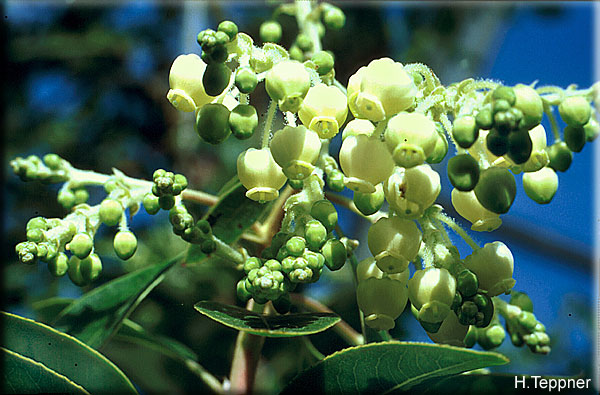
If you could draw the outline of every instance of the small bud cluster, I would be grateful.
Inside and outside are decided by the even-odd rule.
[[[26,158],[18,157],[12,160],[10,164],[15,175],[19,176],[21,180],[26,182],[31,181],[39,181],[43,183],[60,183],[68,180],[69,163],[55,154],[47,154],[41,159],[37,156],[31,155]]]
[[[545,331],[545,327],[542,323],[538,321],[533,313],[533,306],[530,299],[523,293],[517,293],[512,296],[510,301],[506,308],[506,329],[514,346],[520,347],[525,344],[529,347],[532,352],[542,354],[548,354],[550,351],[550,339]]]

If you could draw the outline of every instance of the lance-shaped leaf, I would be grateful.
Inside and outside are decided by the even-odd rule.
[[[332,313],[298,313],[283,315],[267,315],[254,312],[238,307],[211,301],[201,301],[194,306],[200,313],[228,327],[253,334],[268,337],[288,337],[308,335],[321,332],[331,327],[340,321],[340,317]]]
[[[501,354],[491,352],[481,352],[444,345],[422,343],[394,342],[372,343],[342,350],[325,358],[293,379],[283,392],[289,394],[301,392],[314,394],[342,393],[346,394],[371,393],[385,393],[391,391],[406,390],[419,383],[431,378],[451,375],[489,366],[506,364],[509,360]]]
[[[73,337],[38,322],[8,313],[2,312],[0,316],[3,322],[3,334],[2,347],[14,353],[5,358],[24,375],[29,368],[32,377],[38,377],[52,371],[62,376],[91,393],[136,393],[136,390],[121,370],[100,353]],[[23,381],[18,385],[23,385],[22,391],[16,392],[31,392],[28,386],[32,383]],[[26,359],[32,360],[42,365],[28,364]],[[18,381],[12,384],[17,385]]]

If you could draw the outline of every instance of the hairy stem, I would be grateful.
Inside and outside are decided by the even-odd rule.
[[[262,139],[261,148],[266,148],[269,146],[269,142],[271,137],[271,133],[273,121],[277,110],[277,104],[275,101],[271,100],[269,104],[263,132]]]
[[[476,250],[480,248],[478,244],[451,218],[444,214],[440,212],[435,214],[434,218],[440,221],[445,224],[449,227],[456,233],[474,250]]]

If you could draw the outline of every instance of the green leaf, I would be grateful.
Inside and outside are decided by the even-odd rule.
[[[2,393],[16,394],[29,393],[65,393],[90,394],[80,386],[74,383],[62,375],[31,359],[18,354],[4,348],[0,347],[0,353],[2,354],[3,380]]]
[[[119,327],[124,319],[130,314],[152,289],[162,281],[167,271],[171,268],[180,260],[180,256],[162,264],[148,266],[113,280],[93,290],[76,300],[60,312],[53,324],[56,328],[72,335],[94,348],[100,347]]]
[[[263,213],[271,207],[272,203],[262,204],[245,197],[246,190],[236,177],[227,183],[219,193],[219,201],[207,213],[204,218],[211,224],[213,234],[225,243],[230,244],[238,240],[244,232],[251,226],[261,217]],[[206,256],[197,245],[190,245],[186,258],[186,262],[191,264],[201,262]]]
[[[8,313],[2,312],[4,338],[1,345],[8,350],[43,364],[46,368],[64,376],[91,393],[136,393],[136,390],[121,370],[101,354],[75,338],[38,322]]]
[[[194,306],[197,311],[210,318],[228,327],[253,334],[268,337],[288,337],[308,335],[321,332],[331,327],[340,321],[340,317],[332,313],[299,313],[283,315],[266,315],[254,312],[235,306],[228,305],[212,301],[201,301]]]
[[[444,345],[392,341],[394,342],[371,343],[356,347],[348,348],[330,355],[310,368],[301,373],[289,383],[282,393],[296,393],[300,391],[313,394],[318,393],[382,393],[394,390],[406,390],[427,379],[456,374],[484,367],[509,363],[508,359],[501,354],[490,352],[481,352]]]
[[[60,313],[63,310],[69,305],[77,299],[73,298],[52,297],[47,299],[46,299],[32,303],[32,307],[36,314],[37,320],[43,323],[49,324],[56,319],[56,318]]]

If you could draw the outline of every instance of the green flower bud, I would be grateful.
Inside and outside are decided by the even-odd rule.
[[[77,233],[73,238],[70,243],[68,243],[66,247],[73,254],[80,259],[86,258],[91,252],[93,247],[93,243],[92,239],[88,234],[84,233]]]
[[[435,123],[424,115],[416,112],[410,113],[402,112],[389,120],[385,133],[385,141],[388,148],[393,155],[395,161],[398,166],[409,168],[423,163],[428,156],[432,153],[435,147],[438,136],[436,129]]]
[[[296,112],[300,109],[302,102],[310,87],[310,76],[303,64],[297,61],[289,60],[285,60],[273,66],[268,72],[265,79],[265,87],[271,99],[277,102],[281,111],[287,111]]]
[[[33,265],[33,264],[37,263],[38,253],[38,249],[36,243],[32,242],[23,242],[16,245],[15,250],[21,262],[27,264]]]
[[[229,126],[233,134],[237,139],[244,140],[251,137],[257,129],[258,125],[258,116],[255,107],[249,104],[239,104],[233,109],[229,115]]]
[[[304,231],[305,235],[305,238],[309,248],[314,251],[319,250],[324,243],[327,237],[327,232],[326,228],[322,225],[320,221],[316,220],[311,220],[306,223]]]
[[[549,162],[548,166],[556,171],[565,172],[570,166],[573,158],[573,154],[564,141],[558,141],[548,147],[547,151],[549,158]]]
[[[357,118],[369,119],[374,122],[382,120],[407,109],[413,105],[416,92],[416,87],[411,77],[405,70],[402,63],[396,62],[389,58],[382,58],[371,61],[368,66],[362,67],[349,79],[347,91],[349,108]]]
[[[313,170],[321,148],[321,142],[317,133],[302,126],[292,127],[286,126],[273,135],[270,146],[271,153],[275,161],[282,169],[287,178],[292,179],[303,179],[309,176]]]
[[[513,175],[506,168],[491,167],[481,172],[479,181],[474,189],[475,195],[482,206],[489,210],[498,214],[504,214],[509,210],[516,196],[516,183]]]
[[[315,252],[309,250],[305,250],[302,256],[307,262],[307,267],[311,269],[312,271],[317,273],[320,272],[325,264],[325,257],[321,253]]]
[[[76,199],[74,194],[72,190],[68,189],[64,189],[60,190],[57,196],[57,200],[60,205],[66,210],[70,210],[75,204]]]
[[[245,279],[241,279],[237,284],[236,288],[236,292],[238,297],[242,302],[246,302],[250,300],[251,297],[252,299],[252,295],[246,288],[245,283]]]
[[[262,264],[259,258],[253,257],[249,257],[245,262],[243,266],[244,271],[247,275],[251,270],[261,268]]]
[[[211,144],[219,144],[228,138],[231,132],[229,121],[230,112],[228,108],[222,104],[216,103],[204,105],[197,113],[195,127],[198,134],[203,140]]]
[[[331,271],[335,271],[341,269],[345,263],[347,256],[347,252],[345,247],[343,243],[338,240],[330,239],[324,245],[321,250],[325,260],[325,264]]]
[[[238,32],[238,28],[236,24],[235,23],[231,21],[226,20],[219,23],[217,30],[223,32],[227,34],[230,40],[234,39]]]
[[[120,231],[116,233],[113,241],[113,245],[115,252],[120,259],[126,260],[132,257],[136,251],[137,247],[137,240],[134,234],[130,231]]]
[[[102,262],[97,254],[91,254],[86,258],[80,261],[79,270],[82,280],[86,283],[90,283],[94,281],[100,276],[102,269]]]
[[[475,117],[476,124],[479,129],[488,130],[492,128],[493,126],[493,116],[491,110],[488,108],[484,108],[479,110]]]
[[[532,152],[533,145],[528,131],[524,130],[521,130],[510,133],[508,137],[508,145],[507,156],[516,164],[522,164],[526,162],[530,157]]]
[[[505,86],[496,87],[492,93],[492,98],[494,101],[499,100],[503,100],[508,102],[509,106],[515,105],[516,100],[516,96],[513,88]]]
[[[169,210],[174,206],[175,202],[175,198],[171,195],[166,195],[158,198],[158,202],[160,207],[164,210]]]
[[[523,292],[513,291],[511,293],[511,298],[509,304],[520,307],[524,311],[533,313],[533,303],[527,294]]]
[[[528,131],[532,144],[532,151],[528,160],[522,165],[523,171],[528,172],[534,172],[539,170],[548,165],[549,161],[548,153],[546,152],[547,142],[546,133],[544,128],[541,124]]]
[[[29,231],[35,229],[44,230],[42,231],[48,230],[48,224],[46,218],[42,217],[34,217],[29,220],[26,226],[26,231]]]
[[[353,201],[356,207],[362,214],[366,216],[371,215],[377,212],[382,206],[385,200],[383,185],[380,183],[375,186],[375,192],[371,193],[366,193],[354,192]]]
[[[535,172],[528,172],[523,175],[523,186],[526,193],[531,199],[540,204],[545,204],[550,203],[558,188],[558,177],[555,171],[549,166]]]
[[[452,133],[454,139],[459,146],[463,148],[470,148],[477,139],[479,135],[479,129],[476,122],[475,118],[471,116],[463,116],[454,120]]]
[[[480,329],[477,338],[478,342],[482,347],[483,349],[488,350],[495,348],[501,345],[506,337],[506,333],[504,329],[501,325],[496,324],[489,327]]]
[[[191,112],[205,104],[210,103],[214,98],[205,92],[202,80],[207,66],[196,54],[189,54],[187,55],[181,55],[175,59],[170,71],[169,78],[170,89],[167,95],[168,99],[175,108],[181,111]]]
[[[376,278],[369,278],[358,283],[356,291],[358,305],[365,317],[365,323],[370,327],[379,330],[387,330],[392,329],[395,325],[394,320],[398,318],[405,308],[408,297],[407,287],[400,282],[387,278],[378,279]]]
[[[347,187],[355,191],[365,193],[371,193],[375,192],[375,185],[384,181],[392,174],[394,167],[394,162],[384,143],[376,137],[368,137],[365,135],[359,135],[355,136],[349,136],[344,140],[340,149],[339,156],[340,166],[346,177],[344,182]]]
[[[231,77],[231,71],[228,66],[223,63],[210,63],[206,68],[202,80],[204,88],[207,94],[213,96],[219,96],[225,89],[229,84]]]
[[[569,125],[565,127],[563,134],[565,142],[570,150],[574,152],[581,152],[586,142],[586,136],[584,128],[580,126],[573,126]]]
[[[307,52],[311,50],[312,50],[313,46],[312,40],[310,38],[307,34],[301,33],[296,37],[295,43],[303,52]]]
[[[303,188],[304,183],[303,180],[294,180],[288,179],[288,183],[293,189],[298,190],[302,190]]]
[[[123,214],[123,208],[120,202],[113,199],[107,198],[101,202],[99,210],[99,217],[102,222],[108,226],[114,226],[118,225],[121,218]]]
[[[496,156],[500,156],[504,155],[508,152],[509,142],[507,137],[500,134],[496,129],[492,129],[485,137],[486,141],[486,147],[492,154]]]
[[[237,171],[239,179],[247,190],[246,195],[250,199],[258,201],[269,201],[275,199],[279,194],[279,189],[286,183],[286,178],[280,166],[274,160],[269,149],[265,148],[259,150],[251,148],[239,154],[237,161]]]
[[[258,83],[257,77],[253,70],[249,67],[239,67],[235,75],[235,85],[241,93],[252,93],[255,89]]]
[[[82,261],[78,257],[73,255],[70,258],[68,262],[68,268],[67,273],[71,281],[77,286],[82,287],[88,283],[83,279],[80,269],[80,265]]]
[[[477,275],[479,282],[479,288],[487,291],[490,297],[499,295],[510,290],[514,286],[515,282],[513,278],[514,261],[512,253],[504,243],[498,241],[491,243],[487,243],[484,247],[474,251],[464,259],[464,265],[470,270]]]
[[[325,51],[319,51],[314,54],[311,58],[312,61],[315,65],[317,69],[318,74],[322,76],[328,73],[333,70],[334,64],[334,58],[329,52]]]
[[[207,240],[203,240],[200,244],[200,248],[203,253],[208,255],[209,254],[213,253],[216,249],[217,248],[216,243],[213,239],[205,239]]]
[[[414,221],[395,217],[384,218],[379,219],[375,224],[371,225],[368,232],[368,246],[370,251],[377,261],[378,267],[384,272],[393,274],[405,271],[409,262],[415,259],[420,248],[422,235]]]
[[[338,170],[334,170],[327,174],[327,184],[330,189],[335,192],[341,192],[344,190],[345,186],[344,180],[344,176],[342,172]]]
[[[272,20],[270,21],[266,21],[261,24],[259,31],[260,37],[263,42],[268,42],[277,43],[280,41],[282,34],[282,26],[276,21]]]
[[[456,281],[446,269],[432,267],[424,270],[417,270],[408,283],[408,288],[409,298],[413,306],[419,311],[418,318],[420,322],[433,323],[441,323],[449,314],[456,290]]]
[[[295,236],[291,238],[286,242],[285,247],[289,254],[296,257],[300,257],[303,253],[306,246],[305,239],[299,236]]]
[[[48,262],[48,269],[53,276],[58,277],[64,276],[67,272],[68,268],[68,263],[69,259],[65,253],[59,252],[56,257]]]
[[[581,96],[569,96],[562,101],[559,105],[558,108],[560,116],[567,125],[575,127],[580,127],[585,125],[589,121],[591,114],[591,106],[585,98]]]
[[[304,60],[304,55],[302,51],[298,46],[294,44],[289,48],[290,59],[293,60],[301,62],[305,61]]]
[[[340,8],[330,5],[325,11],[323,15],[323,21],[327,28],[334,30],[338,30],[342,28],[345,24],[346,16]]]
[[[467,298],[472,296],[476,294],[479,287],[479,282],[476,274],[471,271],[467,269],[460,272],[456,278],[457,284],[457,289],[461,294],[463,296]]]
[[[447,169],[449,179],[454,188],[460,191],[469,191],[474,189],[479,179],[480,172],[478,163],[471,155],[465,154],[457,155],[449,159]]]
[[[415,219],[421,217],[424,211],[434,203],[438,196],[441,190],[440,179],[439,174],[427,164],[423,164],[410,168],[396,167],[393,173],[385,182],[383,188],[386,199],[394,213],[401,217],[409,219]]]
[[[428,337],[437,344],[446,344],[458,347],[465,347],[465,339],[470,327],[460,324],[457,317],[454,313],[449,313],[442,323],[437,332],[433,333],[427,332]]]
[[[348,113],[346,96],[336,87],[323,84],[319,84],[309,89],[298,112],[299,117],[303,124],[312,130],[316,131],[321,139],[329,139],[335,136],[346,119]]]
[[[513,106],[522,111],[523,117],[519,124],[519,127],[528,130],[541,123],[543,112],[543,105],[542,100],[538,93],[534,89],[529,86],[518,84],[513,88],[516,98],[515,105]]]
[[[591,142],[597,138],[600,133],[600,125],[594,117],[591,117],[589,121],[585,126],[584,124],[584,129],[587,142]]]
[[[34,228],[27,231],[27,240],[31,242],[38,243],[44,241],[45,241],[45,235],[43,230]]]
[[[338,219],[338,215],[336,210],[332,203],[328,200],[325,199],[314,202],[311,208],[310,215],[314,218],[321,222],[330,233],[335,227],[337,223]]]
[[[58,155],[51,153],[52,154],[47,154],[43,156],[43,161],[46,166],[52,170],[58,170],[62,169],[63,165],[63,160]]]
[[[483,207],[477,198],[474,191],[462,192],[456,189],[453,189],[451,195],[452,204],[457,212],[464,218],[472,223],[471,229],[475,231],[492,231],[496,229],[501,225],[502,221],[499,217],[499,215]]]

